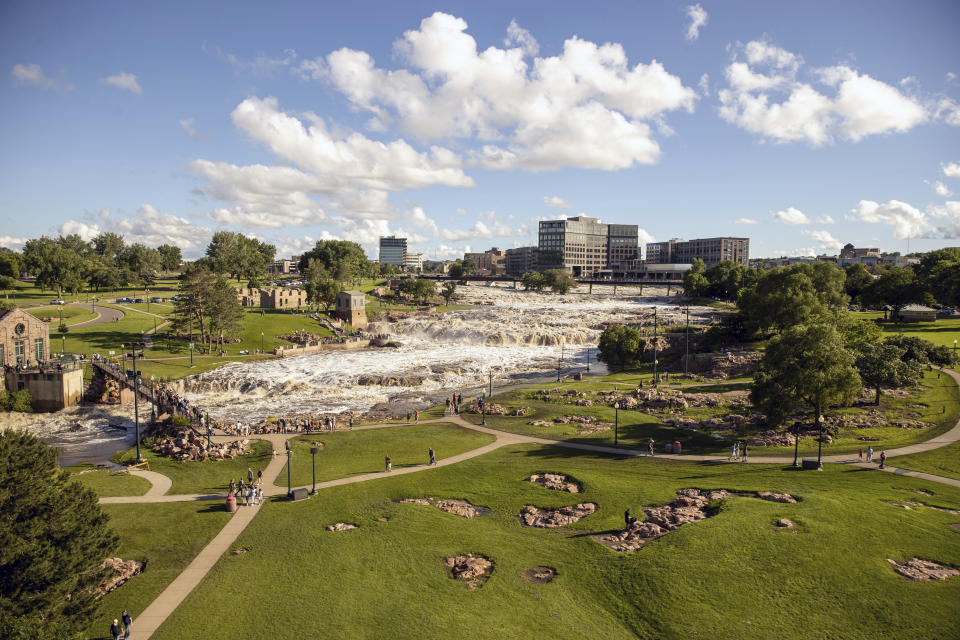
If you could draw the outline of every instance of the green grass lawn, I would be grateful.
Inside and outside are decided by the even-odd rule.
[[[428,449],[433,446],[438,460],[484,446],[495,440],[493,436],[446,423],[428,424],[305,435],[294,439],[292,453],[292,485],[309,485],[312,481],[312,457],[310,453],[311,443],[317,441],[324,445],[316,457],[317,482],[384,470],[384,457],[390,455],[394,469],[425,464],[428,460]],[[280,485],[286,482],[286,465],[275,482]]]
[[[191,636],[207,638],[558,638],[805,638],[870,639],[881,637],[953,638],[960,620],[960,578],[917,584],[897,576],[886,562],[917,556],[960,566],[960,536],[950,526],[958,517],[926,508],[905,511],[883,502],[917,499],[952,508],[960,508],[960,490],[887,474],[829,464],[823,473],[790,471],[777,466],[675,463],[643,459],[613,459],[548,447],[511,446],[455,466],[328,489],[305,502],[269,501],[232,547],[250,550],[242,555],[225,554],[206,578],[153,636],[161,640]],[[635,553],[619,554],[596,543],[588,534],[619,529],[626,506],[642,518],[640,507],[668,502],[677,489],[688,487],[783,491],[802,498],[794,506],[738,497],[721,501],[717,516],[685,526]],[[582,501],[595,502],[599,511],[572,526],[553,530],[523,528],[516,517],[524,506],[555,507]],[[450,578],[442,559],[461,553],[484,554],[495,563],[490,579],[475,591]],[[493,515],[467,520],[426,506],[393,503],[399,498],[423,496],[462,498],[493,509]],[[583,493],[576,496],[535,487],[523,479],[540,470],[565,473],[583,483]],[[556,568],[559,576],[550,584],[527,583],[521,572],[538,564]],[[237,606],[238,589],[255,589],[255,606]],[[340,521],[360,525],[356,531],[326,532],[324,526]],[[773,525],[782,516],[795,521],[797,529],[781,530]],[[909,489],[933,489],[936,498],[922,497]]]
[[[939,318],[934,322],[903,323],[897,322],[883,322],[879,324],[885,335],[894,335],[901,334],[909,336],[917,336],[939,345],[947,346],[952,348],[955,340],[960,340],[960,317],[953,317],[949,318]],[[878,319],[883,319],[883,312],[864,312],[855,314],[857,318]]]
[[[896,467],[928,473],[960,480],[960,442],[926,452],[891,458],[889,463]]]
[[[95,469],[92,465],[84,464],[68,468],[74,479],[87,488],[93,490],[99,497],[128,496],[136,496],[145,494],[152,486],[148,480],[120,471],[101,469]]]
[[[226,492],[231,478],[238,481],[242,477],[246,483],[247,469],[251,467],[255,474],[258,469],[264,469],[272,458],[270,443],[263,441],[252,442],[252,452],[234,459],[185,462],[178,461],[159,455],[148,449],[141,447],[142,457],[149,462],[150,470],[169,476],[173,484],[168,494],[202,494]],[[136,456],[136,448],[131,448],[114,456],[114,461],[122,464],[133,461]]]
[[[109,638],[109,628],[113,618],[120,618],[121,611],[126,608],[134,619],[134,630],[139,615],[192,560],[199,552],[222,528],[230,517],[221,501],[201,501],[182,503],[101,505],[102,509],[110,516],[110,527],[120,536],[120,544],[116,556],[126,560],[136,560],[147,563],[144,571],[101,599],[96,616],[84,637],[90,638]]]
[[[67,305],[49,305],[45,307],[26,309],[26,312],[40,319],[50,319],[50,325],[51,331],[56,331],[60,321],[61,313],[64,321],[67,325],[71,325],[81,323],[96,318],[97,314],[85,308]]]

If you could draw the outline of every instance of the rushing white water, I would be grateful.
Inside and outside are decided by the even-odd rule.
[[[378,411],[400,413],[432,404],[453,392],[474,393],[484,388],[492,378],[495,386],[556,373],[561,356],[564,376],[585,369],[588,347],[593,348],[605,322],[638,322],[659,307],[661,322],[670,306],[635,297],[575,294],[562,296],[524,292],[484,286],[464,286],[457,289],[463,302],[476,305],[467,310],[414,316],[395,322],[371,323],[369,333],[391,335],[403,347],[327,352],[262,362],[234,363],[183,380],[183,390],[190,400],[209,410],[211,415],[222,420],[256,421],[275,415]],[[591,355],[591,369],[599,369],[594,347]]]

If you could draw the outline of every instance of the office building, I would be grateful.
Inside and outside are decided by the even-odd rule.
[[[707,267],[713,266],[723,261],[728,261],[747,266],[749,261],[749,238],[719,237],[685,241],[678,239],[672,239],[666,242],[646,243],[646,262],[652,264],[690,264],[694,258],[702,259]]]
[[[379,260],[380,264],[390,264],[398,267],[402,267],[406,264],[407,250],[407,239],[393,236],[388,236],[379,238]]]
[[[537,246],[525,246],[506,250],[506,264],[505,271],[507,275],[518,276],[530,271],[537,271],[539,262],[538,258],[539,250]]]
[[[538,261],[540,270],[559,268],[568,270],[576,277],[592,275],[602,270],[638,257],[638,225],[603,224],[599,219],[584,216],[577,216],[563,220],[539,222]]]

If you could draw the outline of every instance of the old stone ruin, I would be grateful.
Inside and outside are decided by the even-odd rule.
[[[894,571],[902,576],[915,581],[944,580],[950,577],[960,576],[960,570],[934,562],[914,557],[903,563],[898,563],[891,559],[887,559]]]
[[[112,591],[120,586],[133,577],[141,573],[145,567],[144,563],[132,560],[124,561],[119,558],[107,558],[102,562],[101,569],[108,569],[114,572],[97,587],[97,593],[101,596]]]
[[[469,554],[445,558],[444,563],[451,571],[452,577],[465,583],[471,589],[477,589],[488,579],[493,569],[493,562],[486,558]]]
[[[522,524],[527,527],[556,528],[572,524],[596,512],[597,505],[593,503],[581,503],[575,505],[561,507],[557,509],[541,509],[528,505],[521,511],[520,518]]]
[[[474,505],[465,500],[453,499],[441,499],[429,497],[427,498],[408,498],[397,500],[398,503],[415,504],[426,506],[432,506],[442,511],[456,515],[465,518],[474,518],[488,515],[493,512],[488,508]]]
[[[635,521],[618,533],[599,535],[595,537],[597,541],[618,552],[635,551],[652,541],[675,530],[684,525],[710,517],[717,512],[709,507],[713,502],[733,496],[750,497],[781,503],[796,503],[797,499],[790,495],[766,491],[760,492],[735,492],[723,490],[680,489],[675,499],[661,506],[642,508],[646,520]]]
[[[588,434],[613,429],[614,423],[599,421],[594,417],[590,416],[567,415],[555,418],[551,421],[534,420],[528,423],[535,426],[541,426],[552,427],[558,424],[573,424],[577,426],[578,433],[583,434]]]
[[[191,430],[185,429],[179,429],[157,441],[151,448],[156,453],[182,461],[193,461],[231,459],[250,452],[250,440],[245,439],[222,443],[211,442],[210,450],[206,451],[206,439]]]
[[[581,488],[578,484],[572,481],[567,476],[560,474],[544,473],[542,474],[534,474],[529,477],[527,481],[538,485],[544,488],[551,490],[563,491],[575,494],[579,493]]]
[[[742,352],[727,352],[700,354],[692,354],[686,357],[686,370],[691,373],[700,375],[709,379],[725,379],[744,376],[753,373],[757,368],[762,357],[760,352],[744,351]],[[683,356],[677,364],[677,369],[684,370]]]

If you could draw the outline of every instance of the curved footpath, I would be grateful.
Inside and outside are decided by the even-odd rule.
[[[148,639],[194,589],[259,512],[260,505],[238,507],[238,511],[227,524],[200,552],[193,560],[137,618],[131,636],[136,640]],[[562,447],[611,455],[636,457],[645,456],[647,451],[559,441],[504,432],[468,422],[458,415],[448,415],[441,418],[420,421],[416,424],[449,422],[465,428],[493,435],[496,441],[482,447],[440,460],[436,464],[407,467],[390,472],[376,472],[317,483],[317,490],[429,470],[459,463],[512,444],[536,444]],[[148,479],[153,487],[143,496],[109,497],[100,498],[100,504],[182,502],[225,499],[226,493],[166,495],[172,484],[169,478],[155,472],[131,470],[133,474]],[[258,434],[250,436],[250,440],[265,440],[271,443],[275,454],[264,471],[264,495],[273,497],[286,494],[286,488],[274,484],[287,461],[281,446],[286,441],[304,433]],[[960,441],[960,419],[957,424],[947,432],[928,441],[888,451],[888,458],[927,451]],[[959,480],[887,466],[882,471],[919,478],[960,488]],[[702,462],[726,462],[727,458],[720,456],[681,455],[664,454],[655,456],[660,459]],[[825,463],[849,464],[864,468],[879,469],[878,465],[862,463],[852,454],[822,457]],[[775,457],[750,457],[748,464],[792,464],[792,456]],[[353,430],[375,429],[403,426],[409,423],[385,423],[358,427]],[[960,374],[950,370],[942,370],[952,377],[960,384]],[[237,436],[215,436],[217,441],[235,440]]]

